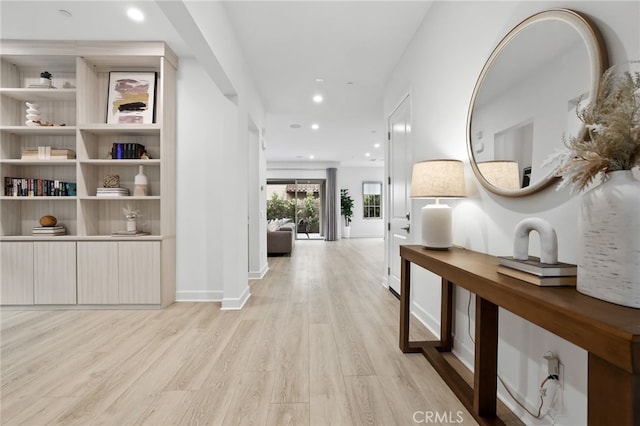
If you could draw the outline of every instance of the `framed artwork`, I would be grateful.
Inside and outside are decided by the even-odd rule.
[[[156,81],[156,72],[109,72],[109,79],[108,97],[107,114],[107,124],[149,124],[154,122]]]

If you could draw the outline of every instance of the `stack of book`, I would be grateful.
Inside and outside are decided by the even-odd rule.
[[[140,159],[146,151],[145,146],[141,144],[135,143],[113,143],[112,146],[112,152],[111,150],[112,159]]]
[[[540,286],[576,286],[577,265],[560,262],[555,264],[549,264],[541,263],[539,257],[529,256],[528,260],[517,260],[512,257],[503,256],[499,257],[498,273],[505,275],[533,284]]]
[[[74,151],[70,149],[58,148],[51,148],[50,155],[50,159],[75,159],[76,155]]]
[[[54,89],[55,87],[51,85],[51,82],[47,82],[49,83],[32,83],[27,85],[27,88],[50,89]]]
[[[66,228],[62,225],[58,225],[54,226],[50,226],[46,227],[40,226],[33,227],[32,231],[32,235],[38,235],[43,236],[50,235],[48,236],[66,235]]]
[[[137,231],[117,231],[112,234],[114,236],[143,236],[150,235],[150,233],[151,232],[135,230]]]
[[[110,188],[98,187],[96,194],[99,197],[112,197],[129,196],[129,189],[127,188],[118,187]]]
[[[69,149],[63,148],[53,148],[49,146],[39,146],[36,148],[26,148],[22,150],[21,159],[24,160],[46,160],[75,159],[76,155],[74,151]]]

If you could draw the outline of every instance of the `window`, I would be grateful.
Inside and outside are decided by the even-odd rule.
[[[363,217],[366,219],[382,218],[381,202],[382,188],[382,182],[363,182]]]

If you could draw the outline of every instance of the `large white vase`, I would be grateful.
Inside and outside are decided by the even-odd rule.
[[[635,180],[631,171],[616,171],[608,173],[606,181],[583,195],[579,213],[578,230],[578,257],[577,290],[587,295],[613,303],[640,309],[640,181]]]

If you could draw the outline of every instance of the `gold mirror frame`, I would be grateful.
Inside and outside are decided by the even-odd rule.
[[[534,193],[550,185],[556,179],[551,172],[541,179],[524,188],[514,189],[507,189],[494,186],[481,172],[476,161],[472,144],[472,129],[473,113],[478,94],[486,77],[502,51],[524,30],[541,22],[552,20],[564,22],[574,28],[586,46],[589,57],[591,78],[590,93],[597,93],[602,75],[608,66],[607,52],[603,38],[594,23],[580,13],[566,9],[550,9],[533,15],[524,20],[515,27],[504,37],[493,51],[482,69],[473,91],[468,112],[467,123],[467,146],[471,167],[476,177],[484,188],[495,194],[508,197],[519,197]],[[583,125],[581,132],[586,132]],[[557,142],[561,143],[560,134]]]

